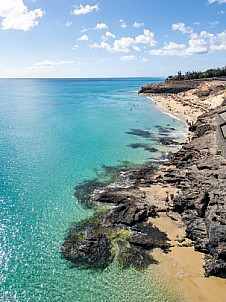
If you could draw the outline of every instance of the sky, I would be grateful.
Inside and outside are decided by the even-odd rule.
[[[179,71],[203,71],[210,68],[222,67],[226,65],[226,0],[85,0],[0,0],[0,78],[15,78],[68,78],[129,77],[164,77],[175,74]]]

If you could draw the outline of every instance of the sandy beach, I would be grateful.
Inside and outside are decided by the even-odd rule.
[[[148,219],[162,231],[166,232],[170,241],[173,246],[168,254],[163,253],[160,249],[155,249],[152,253],[155,259],[159,261],[159,273],[163,275],[170,288],[181,288],[185,296],[185,301],[192,302],[226,302],[226,293],[225,289],[226,281],[225,279],[212,276],[208,278],[204,277],[204,254],[199,252],[195,251],[189,239],[185,238],[185,228],[178,213],[170,211],[169,216],[166,215],[165,208],[166,210],[165,198],[167,194],[172,194],[176,195],[180,192],[178,189],[169,185],[162,185],[157,182],[149,187],[140,188],[141,191],[146,194],[146,199],[157,207],[158,211],[158,217]],[[212,92],[206,97],[202,97],[198,96],[197,89],[193,89],[188,91],[177,94],[146,94],[155,104],[160,110],[172,115],[186,123],[195,123],[198,116],[207,111],[221,105],[226,95],[225,90],[217,91],[216,87],[220,85],[225,85],[225,81],[211,81],[200,84],[199,90],[202,92],[208,90]],[[174,169],[174,165],[166,167],[162,166],[154,177],[156,178],[168,171],[166,169]],[[170,210],[173,201],[169,200]]]
[[[205,82],[200,84],[198,88],[190,90],[176,94],[145,94],[154,101],[156,105],[159,110],[164,111],[168,111],[168,113],[173,114],[177,118],[183,121],[195,122],[198,116],[205,112],[218,106],[223,102],[223,100],[226,96],[226,92],[222,90],[218,92],[216,91],[216,87],[223,86],[225,85],[225,81],[212,81],[210,82]],[[200,97],[199,95],[205,94],[206,91],[211,91],[209,95],[205,97],[203,96]]]

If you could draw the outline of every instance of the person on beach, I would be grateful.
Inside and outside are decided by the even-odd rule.
[[[171,193],[170,196],[172,202],[174,198],[174,194]]]
[[[166,216],[169,216],[169,207],[167,207],[166,210]]]
[[[154,206],[152,206],[150,211],[150,215],[153,216],[157,215],[156,214],[156,207]]]
[[[169,197],[167,192],[167,196],[165,198],[165,205],[168,206],[169,206]]]

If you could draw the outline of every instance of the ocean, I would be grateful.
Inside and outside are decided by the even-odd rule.
[[[115,259],[104,271],[92,271],[73,267],[61,256],[60,249],[67,232],[72,223],[88,217],[93,213],[93,209],[86,209],[73,195],[75,186],[101,175],[104,166],[117,166],[127,162],[134,164],[141,164],[160,157],[165,149],[157,141],[162,126],[171,129],[170,137],[179,137],[184,131],[184,124],[157,110],[154,103],[144,96],[136,94],[140,88],[148,83],[162,81],[158,78],[115,78],[113,79],[0,79],[0,217],[0,301],[74,301],[78,302],[99,301],[178,301],[178,294],[168,288],[158,274],[154,264],[141,273],[132,267],[122,270]],[[152,132],[152,140],[139,134],[139,130]],[[154,152],[150,152],[149,148],[156,148]]]

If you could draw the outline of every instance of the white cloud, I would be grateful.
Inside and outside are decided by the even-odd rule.
[[[224,32],[220,33],[213,37],[212,36],[212,41],[213,41],[210,45],[210,49],[212,52],[215,51],[226,51],[226,29]]]
[[[207,1],[211,4],[215,2],[218,2],[219,4],[226,3],[226,0],[209,0]]]
[[[82,35],[81,37],[76,40],[78,41],[88,41],[88,36],[86,35]]]
[[[152,47],[156,45],[157,43],[158,42],[154,40],[154,33],[149,31],[150,30],[144,29],[144,34],[142,35],[137,36],[135,39],[135,43],[140,44],[138,43],[144,44],[148,44]]]
[[[225,12],[226,11],[222,10],[217,13],[219,14],[225,14]]]
[[[89,46],[92,48],[104,48],[108,50],[108,51],[117,52],[124,52],[141,51],[141,49],[136,45],[139,44],[146,44],[152,47],[156,45],[157,43],[154,39],[154,33],[153,33],[148,30],[144,29],[144,34],[138,36],[134,38],[130,37],[123,37],[119,40],[115,40],[112,46],[108,44],[101,42],[101,44],[96,43],[92,45]]]
[[[199,22],[194,22],[193,24],[198,26],[202,23]]]
[[[0,15],[3,19],[1,23],[2,27],[2,29],[12,29],[26,31],[30,30],[33,27],[38,25],[38,20],[35,19],[40,18],[45,14],[45,11],[43,11],[39,8],[34,10],[29,11],[27,6],[23,3],[23,0],[3,0],[1,1],[0,2]]]
[[[127,26],[123,19],[121,19],[118,21],[122,24],[121,25],[122,28],[126,28]]]
[[[129,52],[134,51],[138,51],[142,50],[140,48],[136,46],[136,43],[134,39],[130,37],[123,37],[119,40],[115,40],[114,43],[112,50],[114,51]]]
[[[219,21],[212,21],[214,22],[209,22],[211,28],[212,28],[219,24]]]
[[[134,28],[139,28],[145,25],[144,24],[143,22],[141,23],[135,21],[133,25]]]
[[[100,44],[96,43],[92,44],[89,45],[90,49],[94,49],[92,48],[96,49],[94,48],[106,49],[107,51],[111,51],[111,45],[108,44],[102,41]]]
[[[106,33],[107,38],[108,37],[116,38],[115,37],[115,35],[108,31]]]
[[[73,64],[75,62],[73,61],[58,61],[44,60],[44,61],[36,63],[32,66],[27,68],[30,69],[50,69],[56,66],[69,64]]]
[[[143,57],[140,61],[140,62],[145,63],[145,62],[149,62],[149,60],[147,58]]]
[[[157,43],[154,39],[154,33],[153,33],[148,30],[144,29],[144,34],[138,36],[134,39],[130,37],[124,38],[126,37],[123,37],[119,40],[115,40],[114,43],[114,45],[112,49],[114,51],[128,52],[133,51],[138,51],[142,50],[136,45],[139,44],[149,44],[151,47],[156,45]]]
[[[107,29],[109,27],[104,23],[97,23],[95,29],[101,29],[99,30],[103,29]]]
[[[119,59],[122,61],[128,61],[135,60],[135,56],[133,55],[129,55],[131,56],[123,56]]]
[[[100,10],[99,9],[98,4],[97,4],[93,6],[87,5],[86,6],[80,5],[80,6],[75,8],[73,12],[73,14],[77,15],[86,14],[91,12],[95,10],[96,11]]]
[[[104,35],[102,35],[101,38],[102,41],[107,41],[109,39]]]
[[[209,33],[205,31],[202,31],[199,35],[196,33],[192,33],[188,42],[188,47],[184,44],[178,44],[173,42],[165,43],[164,47],[162,49],[152,50],[150,52],[151,55],[170,56],[188,56],[198,54],[205,54],[212,53],[216,51],[225,51],[226,49],[226,31],[216,34]]]
[[[72,26],[72,22],[68,21],[67,20],[66,27],[68,27]]]
[[[178,30],[182,32],[184,34],[188,33],[192,33],[193,31],[194,30],[190,27],[185,27],[185,24],[183,23],[179,23],[181,22],[173,24],[172,24],[171,28],[173,29],[171,30]]]
[[[80,47],[78,45],[74,45],[75,46],[71,49],[77,50],[76,49]]]
[[[184,55],[184,51],[186,47],[185,44],[179,44],[172,42],[168,42],[170,43],[165,43],[164,47],[161,49],[156,50],[152,50],[151,49],[150,54],[154,55],[167,56],[182,56]]]
[[[189,41],[189,46],[185,51],[185,55],[203,54],[208,53],[209,51],[209,46],[206,40],[205,40],[201,38],[194,38],[196,39],[191,38]]]

